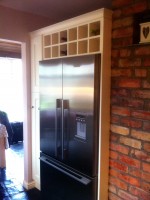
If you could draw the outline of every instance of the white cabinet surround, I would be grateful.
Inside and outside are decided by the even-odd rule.
[[[38,109],[39,97],[39,76],[38,78],[39,62],[40,60],[55,59],[62,57],[81,56],[79,55],[99,54],[101,55],[100,66],[101,70],[100,79],[100,96],[99,125],[99,145],[98,182],[98,200],[108,200],[108,184],[109,162],[109,142],[110,120],[110,78],[111,56],[111,31],[112,15],[112,11],[104,8],[103,8],[79,16],[71,19],[66,20],[61,22],[35,31],[30,34],[31,40],[31,50],[32,84],[32,163],[33,168],[32,171],[33,179],[35,182],[35,186],[40,189],[40,167],[39,156],[40,152],[39,137],[39,113]]]

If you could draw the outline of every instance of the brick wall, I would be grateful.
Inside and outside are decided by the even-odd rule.
[[[148,9],[150,2],[150,0],[112,0],[113,12],[112,48],[112,78],[111,101],[111,127],[110,150],[110,162],[109,195],[109,200],[150,200],[150,44],[133,45],[134,36],[135,28],[134,30],[135,19],[135,15]]]

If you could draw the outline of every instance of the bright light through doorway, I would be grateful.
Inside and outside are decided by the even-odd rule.
[[[1,96],[0,101],[0,110],[6,112],[8,116],[10,122],[19,121],[23,121],[23,84],[22,65],[22,61],[21,59],[2,57],[0,57],[0,92]]]
[[[19,183],[23,184],[24,176],[24,153],[23,142],[19,142],[16,144],[11,145],[9,149],[6,150],[6,168],[7,172],[9,175],[11,177],[16,179],[16,181],[21,182]]]

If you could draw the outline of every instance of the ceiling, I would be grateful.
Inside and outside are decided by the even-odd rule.
[[[39,15],[50,18],[53,22],[57,22],[73,17],[101,8],[105,7],[106,8],[111,8],[111,0],[0,0],[0,5],[14,9],[30,13]]]

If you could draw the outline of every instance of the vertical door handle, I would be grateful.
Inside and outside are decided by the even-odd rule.
[[[62,152],[62,146],[61,148],[62,142],[62,99],[56,99],[56,109],[55,124],[55,156],[57,157],[61,156]]]
[[[69,137],[68,139],[69,135],[69,100],[63,100],[63,111],[62,115],[63,119],[62,130],[63,130],[62,135],[62,139],[63,137],[62,142],[62,160],[63,160],[67,157],[68,149],[68,143]]]

